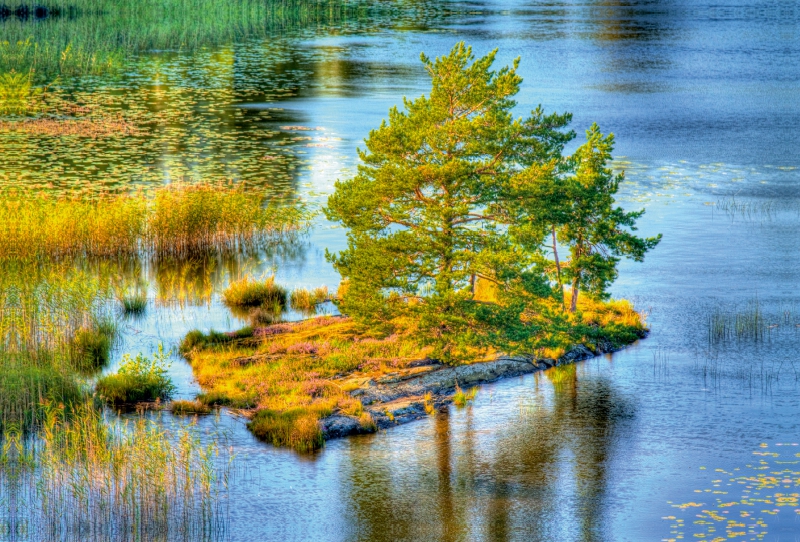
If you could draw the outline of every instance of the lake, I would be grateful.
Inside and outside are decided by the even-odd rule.
[[[249,22],[238,35],[209,36],[192,49],[137,50],[117,73],[60,78],[53,91],[99,114],[116,114],[138,128],[135,134],[90,138],[0,132],[0,187],[80,194],[151,187],[178,180],[231,181],[284,200],[322,206],[337,180],[356,171],[356,148],[402,98],[425,94],[430,86],[418,55],[443,55],[461,39],[481,55],[496,47],[500,67],[521,57],[522,92],[517,96],[520,115],[541,104],[546,111],[574,112],[573,128],[580,134],[594,122],[616,135],[615,167],[627,175],[618,199],[626,209],[646,208],[639,232],[665,236],[643,263],[622,263],[613,296],[631,299],[647,316],[651,335],[621,352],[580,363],[564,382],[536,374],[484,385],[473,404],[373,435],[331,441],[317,454],[298,454],[256,441],[241,419],[226,412],[197,421],[198,435],[222,439],[235,456],[236,474],[225,497],[229,518],[223,538],[235,541],[290,540],[526,540],[624,541],[702,539],[790,541],[800,536],[800,249],[800,178],[797,127],[800,121],[800,9],[793,2],[624,1],[406,1],[355,8],[341,16],[262,26]],[[125,352],[152,351],[160,341],[173,349],[190,328],[232,330],[244,325],[221,304],[218,293],[236,273],[272,273],[287,287],[337,286],[339,280],[323,253],[344,248],[344,231],[319,217],[297,247],[219,264],[206,293],[180,302],[159,302],[140,320],[127,322],[109,371]],[[3,18],[0,31],[47,37],[51,24],[84,33],[112,15],[99,13],[86,20]],[[713,337],[713,321],[733,321],[756,310],[769,324],[763,335]],[[175,355],[171,370],[180,397],[191,398],[199,391],[188,364]],[[155,299],[169,272],[154,265],[143,270]]]

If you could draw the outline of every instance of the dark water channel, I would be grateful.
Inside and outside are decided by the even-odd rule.
[[[258,189],[322,205],[337,179],[355,171],[355,148],[403,96],[418,96],[429,88],[417,56],[445,54],[458,39],[468,41],[480,55],[497,46],[499,65],[521,56],[520,113],[541,104],[548,111],[572,111],[578,133],[594,122],[617,135],[616,166],[627,172],[619,200],[628,208],[647,208],[640,230],[645,234],[664,233],[663,243],[641,264],[623,264],[613,294],[633,300],[647,314],[652,334],[624,352],[584,362],[562,376],[532,375],[482,387],[474,404],[375,435],[332,442],[314,456],[279,450],[254,440],[239,419],[227,415],[199,420],[199,430],[224,434],[237,458],[237,475],[229,493],[231,540],[455,540],[628,541],[695,539],[794,541],[800,538],[800,216],[800,106],[800,8],[793,2],[624,1],[474,2],[406,2],[398,8],[410,15],[343,22],[340,28],[299,29],[188,53],[152,52],[141,54],[125,74],[70,82],[67,90],[85,101],[129,113],[146,131],[129,139],[51,141],[32,136],[0,134],[0,184],[66,191],[134,184],[157,184],[178,178],[231,178]],[[234,329],[242,324],[221,307],[216,293],[203,302],[150,309],[145,319],[129,323],[118,353],[152,349],[160,341],[172,347],[189,328]],[[336,286],[338,279],[324,259],[324,250],[343,247],[343,232],[320,220],[296,250],[245,262],[244,269],[255,274],[273,271],[286,286]],[[770,326],[758,337],[710,338],[710,321],[752,312],[756,306]],[[197,393],[189,366],[176,357],[172,369],[182,397]],[[222,273],[216,292],[229,277]]]

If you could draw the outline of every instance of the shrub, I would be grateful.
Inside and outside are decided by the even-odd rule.
[[[167,399],[175,392],[175,387],[167,374],[169,364],[167,360],[169,354],[163,352],[163,347],[159,344],[159,350],[150,358],[139,354],[134,358],[126,354],[117,372],[100,378],[96,385],[97,393],[106,401],[113,404],[131,403],[161,399]]]
[[[286,303],[287,293],[284,288],[274,283],[274,277],[269,277],[263,281],[259,282],[250,277],[247,277],[231,283],[223,293],[223,301],[226,305],[236,307],[268,307],[276,305],[283,307]]]

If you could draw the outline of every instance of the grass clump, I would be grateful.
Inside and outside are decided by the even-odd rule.
[[[134,292],[124,295],[120,300],[122,307],[123,313],[127,315],[139,315],[143,314],[147,306],[148,301],[146,292]]]
[[[283,411],[276,411],[268,409],[262,409],[257,412],[248,426],[254,435],[277,446],[289,447],[302,452],[308,452],[318,449],[325,443],[318,419],[321,417],[318,412],[308,411],[304,409],[296,408]]]
[[[425,392],[423,399],[423,404],[426,414],[431,416],[435,414],[435,409],[434,400],[431,392]]]
[[[251,339],[254,335],[254,328],[250,326],[243,327],[245,328],[230,332],[218,332],[212,329],[207,334],[199,330],[191,330],[183,339],[179,347],[179,352],[185,355],[193,351],[206,349],[212,346],[240,342],[246,339]]]
[[[112,404],[121,404],[160,400],[166,400],[174,393],[175,387],[168,376],[167,371],[169,364],[167,360],[169,354],[163,352],[163,348],[159,345],[159,351],[149,358],[139,353],[134,359],[129,354],[125,355],[117,373],[107,375],[99,379],[96,385],[97,394],[106,401]]]
[[[275,284],[274,277],[269,277],[262,281],[258,281],[249,276],[242,279],[232,282],[223,293],[223,302],[230,307],[271,307],[276,305],[285,306],[287,297],[287,291],[282,287]]]
[[[477,387],[472,387],[466,392],[463,391],[460,386],[456,382],[455,393],[453,399],[454,404],[458,407],[462,407],[466,406],[468,402],[473,401],[477,394]]]
[[[329,300],[330,296],[327,287],[323,286],[310,290],[303,288],[293,290],[290,295],[290,300],[291,306],[295,309],[303,311],[311,311],[319,304]]]
[[[110,353],[117,334],[117,327],[115,322],[109,318],[98,321],[89,327],[79,328],[74,334],[71,342],[74,363],[77,369],[95,369],[105,366],[110,358]]]
[[[175,400],[170,403],[170,409],[173,414],[207,414],[212,410],[209,406],[198,400]]]

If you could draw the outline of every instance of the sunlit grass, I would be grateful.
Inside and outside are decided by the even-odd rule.
[[[264,200],[235,187],[205,184],[197,185],[180,184],[157,189],[152,199],[142,192],[131,195],[109,195],[91,199],[53,197],[43,194],[25,196],[8,192],[0,203],[0,259],[62,258],[99,256],[108,257],[147,253],[185,257],[205,251],[252,249],[290,238],[306,226],[307,216],[304,210],[296,207],[265,205]]]
[[[223,293],[222,298],[224,303],[230,307],[275,307],[273,306],[283,307],[286,303],[287,297],[287,293],[286,289],[275,283],[274,276],[267,277],[266,279],[259,281],[249,276],[247,276],[239,280],[232,282]]]
[[[317,305],[330,299],[330,295],[327,288],[323,286],[310,290],[303,288],[292,290],[290,297],[290,304],[295,309],[303,311],[313,311]]]
[[[266,441],[303,450],[311,449],[320,445],[318,419],[336,412],[360,418],[364,413],[361,402],[350,396],[348,389],[334,380],[334,376],[356,372],[373,375],[394,370],[424,356],[426,351],[407,339],[395,335],[370,337],[360,332],[350,319],[335,317],[321,317],[302,322],[276,324],[255,330],[255,336],[260,342],[254,346],[243,346],[235,343],[219,344],[196,348],[188,355],[196,378],[205,391],[198,398],[206,404],[218,404],[242,408],[257,408],[250,429]],[[372,422],[364,416],[363,423],[369,426]]]

